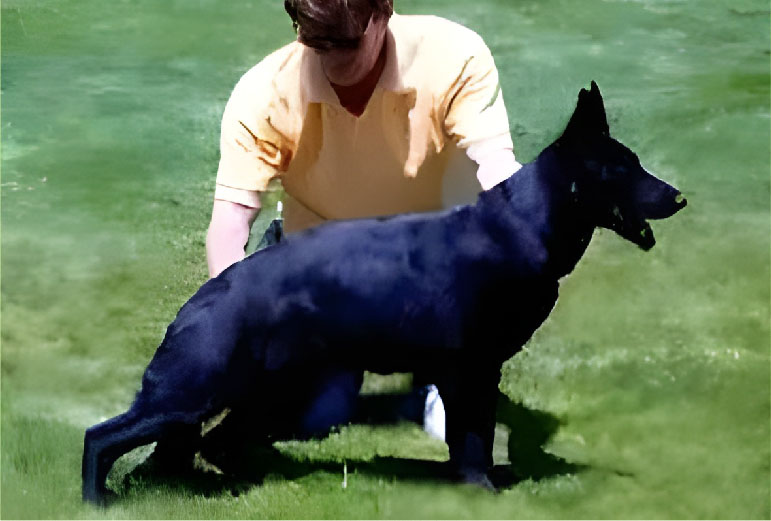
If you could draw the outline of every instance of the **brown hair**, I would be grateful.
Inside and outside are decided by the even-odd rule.
[[[321,50],[326,50],[334,48],[356,48],[366,28],[371,17],[383,16],[389,18],[393,12],[393,0],[284,0],[284,6],[292,21],[300,42],[310,47]]]

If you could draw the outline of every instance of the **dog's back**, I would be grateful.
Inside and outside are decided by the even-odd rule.
[[[549,309],[557,294],[542,286],[556,282],[541,277],[546,259],[536,222],[531,222],[527,208],[509,200],[507,209],[500,209],[498,201],[481,201],[476,205],[464,206],[441,212],[329,223],[290,237],[275,246],[257,252],[208,283],[227,292],[239,292],[233,316],[238,316],[245,335],[251,337],[256,356],[267,360],[267,367],[273,371],[278,363],[308,363],[314,354],[319,357],[340,356],[345,363],[359,365],[368,370],[413,370],[409,360],[420,358],[416,352],[411,358],[407,352],[461,349],[473,335],[493,342],[492,332],[505,316],[506,334],[510,336],[512,328],[528,329],[527,314],[515,308],[538,304],[530,294],[547,295]],[[492,224],[508,211],[518,224],[503,231]],[[188,305],[212,299],[212,291],[205,285]],[[529,166],[516,176],[525,185],[531,170]]]

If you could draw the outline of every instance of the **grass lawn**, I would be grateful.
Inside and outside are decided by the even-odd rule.
[[[206,278],[204,246],[218,156],[219,119],[233,85],[246,69],[294,35],[281,1],[151,0],[6,0],[2,1],[1,310],[2,353],[0,459],[1,518],[771,518],[770,462],[769,259],[770,245],[769,7],[759,0],[685,2],[666,0],[457,0],[396,0],[401,13],[435,13],[463,23],[483,35],[497,58],[518,158],[528,162],[563,129],[580,88],[596,79],[605,97],[612,134],[637,151],[647,168],[682,189],[690,205],[673,219],[653,225],[659,245],[647,254],[608,232],[598,232],[579,268],[564,281],[558,306],[522,352],[506,363],[500,388],[510,401],[502,404],[497,460],[510,460],[520,480],[497,495],[431,479],[431,463],[447,459],[447,448],[412,425],[344,427],[323,441],[279,444],[276,452],[252,455],[258,477],[235,482],[203,472],[185,479],[166,479],[140,463],[149,450],[139,451],[120,461],[111,479],[121,498],[105,511],[80,502],[80,461],[84,428],[127,409],[146,365],[177,310]],[[368,378],[370,391],[401,384],[403,378]],[[254,228],[257,235],[273,215],[266,210]],[[272,192],[270,209],[281,193]]]

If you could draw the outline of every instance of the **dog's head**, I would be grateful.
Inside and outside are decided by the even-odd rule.
[[[677,189],[652,175],[642,167],[638,158],[631,150],[610,136],[602,97],[596,83],[592,81],[591,90],[582,89],[579,94],[577,106],[563,134],[554,144],[565,151],[572,160],[570,188],[574,196],[586,209],[595,225],[610,229],[646,251],[655,245],[655,239],[647,220],[668,218],[686,205],[686,200]]]

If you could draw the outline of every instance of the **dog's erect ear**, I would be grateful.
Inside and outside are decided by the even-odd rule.
[[[596,83],[592,80],[590,90],[582,89],[579,93],[577,105],[575,110],[560,140],[579,139],[600,135],[605,136],[609,136],[609,129],[601,93]]]

